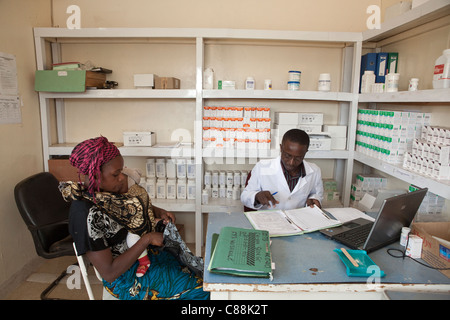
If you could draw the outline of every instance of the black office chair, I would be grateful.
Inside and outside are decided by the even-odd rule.
[[[70,204],[63,199],[61,194],[58,189],[58,180],[50,173],[46,172],[42,172],[29,177],[23,180],[16,185],[14,191],[15,200],[19,211],[32,236],[37,254],[42,257],[48,259],[64,256],[75,256],[73,245],[73,240],[69,233],[68,226],[68,220]],[[58,278],[48,287],[41,294],[41,300],[48,300],[47,296],[50,292],[66,274],[65,269]]]

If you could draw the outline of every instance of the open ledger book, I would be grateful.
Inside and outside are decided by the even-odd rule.
[[[323,229],[338,226],[342,224],[341,222],[328,213],[326,213],[316,206],[287,210],[268,210],[245,212],[245,214],[254,228],[260,230],[267,230],[271,237],[298,235]]]

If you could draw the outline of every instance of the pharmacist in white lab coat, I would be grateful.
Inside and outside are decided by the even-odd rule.
[[[259,210],[272,209],[279,209],[283,210],[303,207],[307,205],[317,205],[319,208],[323,199],[323,186],[320,168],[316,165],[303,160],[308,150],[309,144],[309,135],[302,130],[296,129],[291,129],[284,134],[280,147],[281,155],[274,159],[261,160],[255,166],[251,172],[251,176],[247,185],[241,195],[241,201],[245,207]]]

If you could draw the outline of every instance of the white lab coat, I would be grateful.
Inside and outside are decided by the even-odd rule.
[[[283,172],[279,156],[275,159],[261,160],[256,164],[251,173],[247,186],[241,194],[241,201],[244,206],[258,210],[273,209],[278,209],[283,210],[304,207],[306,204],[306,200],[311,198],[319,200],[322,204],[323,196],[323,186],[320,169],[317,165],[303,161],[306,173],[305,177],[301,178],[291,193]],[[272,193],[278,192],[274,197],[279,203],[273,208],[261,205],[254,206],[255,200],[255,195],[261,191],[268,191]]]

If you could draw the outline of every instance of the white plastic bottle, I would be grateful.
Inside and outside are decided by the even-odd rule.
[[[372,84],[376,83],[375,82],[375,76],[374,71],[366,70],[362,78],[361,85],[361,93],[371,93]]]
[[[165,199],[166,197],[166,178],[158,178],[156,184],[156,198],[159,199]]]
[[[245,89],[248,90],[254,90],[255,88],[255,81],[253,77],[247,77],[245,84]]]
[[[450,49],[443,50],[443,55],[438,58],[435,63],[434,73],[433,80],[433,88],[435,89],[450,88]]]
[[[211,90],[213,89],[214,77],[214,70],[211,68],[206,68],[204,72],[203,83],[203,89],[207,90]]]

